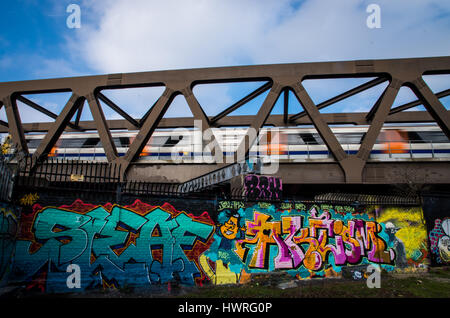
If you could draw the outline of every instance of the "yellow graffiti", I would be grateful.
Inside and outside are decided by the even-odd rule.
[[[6,218],[10,217],[15,221],[17,222],[18,221],[17,217],[11,209],[3,207],[1,207],[0,210],[0,215],[3,214],[4,218]]]
[[[220,225],[220,230],[222,235],[226,238],[230,240],[231,240],[235,239],[237,235],[239,230],[243,231],[247,230],[243,227],[239,228],[239,222],[238,218],[234,216],[230,216],[228,220],[224,224]]]
[[[11,140],[11,135],[7,135],[4,140],[3,144],[1,146],[1,154],[5,155],[9,153],[11,148],[12,138]]]
[[[38,194],[37,193],[31,194],[31,193],[23,196],[20,200],[20,204],[23,205],[28,205],[30,206],[34,204],[39,198]]]
[[[331,266],[330,268],[326,269],[325,270],[325,277],[329,278],[333,277],[334,278],[338,278],[342,277],[341,273],[336,272]]]
[[[223,261],[219,259],[215,262],[216,266],[215,272],[211,267],[208,262],[208,258],[202,254],[199,259],[201,267],[205,273],[213,283],[218,285],[225,284],[234,284],[239,283],[240,278],[240,274],[233,272],[224,265]]]
[[[395,224],[396,227],[401,228],[394,234],[405,244],[406,258],[413,258],[413,254],[414,252],[422,249],[423,242],[427,242],[427,234],[424,222],[422,217],[423,213],[421,207],[401,208],[391,207],[383,209],[380,217],[377,217],[377,222],[381,223],[385,223],[389,221]]]

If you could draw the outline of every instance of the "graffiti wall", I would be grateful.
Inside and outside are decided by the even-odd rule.
[[[364,269],[373,264],[388,271],[419,269],[428,266],[427,232],[421,207],[361,207],[290,202],[271,203],[267,202],[217,201],[213,208],[205,202],[204,206],[192,204],[189,210],[189,200],[172,199],[165,202],[145,202],[135,198],[128,204],[95,204],[77,199],[68,204],[48,205],[39,193],[23,197],[20,222],[16,224],[17,230],[13,261],[9,263],[9,281],[23,282],[28,289],[49,292],[83,291],[88,289],[133,287],[140,289],[152,289],[176,282],[184,285],[223,284],[247,283],[253,274],[283,271],[298,279],[350,276],[356,279],[364,277]],[[80,284],[74,290],[67,280],[78,271]],[[439,224],[445,228],[445,222]]]
[[[429,237],[429,242],[431,257],[431,264],[435,266],[450,265],[450,221],[449,214],[450,198],[442,197],[425,197],[424,199],[424,214],[427,220]]]
[[[0,273],[0,287],[7,284],[9,275],[11,270],[11,266],[14,260],[14,253],[15,239],[17,234],[20,214],[20,209],[12,205],[4,203],[0,203]]]
[[[199,256],[211,246],[214,223],[206,212],[198,216],[194,216],[183,211],[178,211],[168,203],[161,206],[153,206],[137,200],[131,205],[124,206],[108,204],[104,205],[95,205],[76,200],[73,204],[56,207],[34,205],[32,213],[22,215],[20,231],[16,245],[16,256],[13,269],[13,279],[27,282],[28,289],[36,289],[49,292],[62,292],[70,290],[67,281],[73,263],[80,268],[80,289],[129,287],[147,288],[153,285],[167,284],[169,281],[178,280],[180,284],[193,285],[205,278],[199,268]]]
[[[282,182],[281,178],[266,176],[254,175],[250,174],[245,176],[244,181],[244,192],[246,197],[249,198],[263,200],[276,200],[281,199],[282,193]]]
[[[349,206],[315,205],[306,205],[302,203],[283,203],[276,205],[269,203],[258,203],[248,206],[236,208],[239,204],[231,202],[219,203],[219,213],[212,245],[199,259],[205,273],[216,283],[234,283],[246,281],[252,273],[270,272],[282,270],[300,279],[315,277],[342,276],[342,269],[367,267],[368,264],[375,264],[389,271],[411,268],[419,268],[427,266],[427,237],[425,225],[423,221],[421,208],[371,208],[367,210],[359,210]]]

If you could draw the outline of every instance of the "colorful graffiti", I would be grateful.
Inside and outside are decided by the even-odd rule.
[[[127,286],[145,288],[151,285],[165,284],[175,279],[183,284],[192,285],[203,278],[199,266],[199,256],[210,246],[214,225],[207,212],[199,216],[194,216],[177,210],[169,204],[158,206],[152,206],[137,200],[130,206],[111,205],[97,206],[77,200],[71,206],[49,207],[43,208],[36,204],[33,208],[33,213],[23,216],[21,232],[16,243],[16,258],[14,264],[14,273],[16,277],[29,281],[29,287],[47,291],[64,291],[68,289],[66,282],[67,276],[66,268],[71,264],[77,264],[81,270],[81,289]]]
[[[280,199],[282,194],[282,182],[280,178],[263,176],[255,175],[246,175],[244,179],[245,196],[252,199],[273,200]]]
[[[449,217],[444,219],[436,219],[434,223],[434,228],[430,231],[429,235],[430,243],[430,252],[434,255],[435,259],[438,264],[450,264],[450,221]]]
[[[75,291],[68,286],[69,268],[79,268],[81,276],[79,290],[128,287],[143,289],[160,287],[175,281],[185,285],[201,285],[207,282],[214,284],[236,284],[248,282],[253,274],[283,271],[299,279],[318,277],[348,277],[355,280],[365,278],[367,265],[373,264],[388,271],[428,267],[427,235],[421,207],[363,207],[323,204],[307,204],[303,202],[272,202],[218,201],[212,219],[208,212],[192,214],[177,210],[172,204],[152,205],[136,199],[132,205],[103,204],[95,205],[76,200],[71,205],[41,206],[42,201],[23,207],[19,223],[14,219],[18,231],[13,260],[8,268],[9,279],[26,283],[27,288],[50,292]],[[432,243],[442,260],[448,259],[448,232],[449,220],[445,219],[436,223]]]
[[[356,212],[354,208],[328,205],[313,205],[308,208],[304,203],[287,203],[277,205],[263,202],[233,211],[224,209],[219,215],[219,226],[214,235],[214,242],[204,254],[200,265],[208,265],[204,271],[218,283],[238,282],[249,274],[279,270],[284,270],[293,276],[300,278],[308,278],[318,276],[339,276],[343,268],[356,267],[366,264],[378,264],[387,270],[392,270],[409,266],[423,266],[426,261],[426,231],[423,222],[418,222],[413,217],[421,214],[421,208],[409,209],[389,208],[385,210],[378,209]],[[404,227],[405,215],[413,215],[408,228]],[[211,271],[211,263],[216,265],[216,272]]]
[[[0,251],[1,249],[0,258],[0,285],[6,284],[11,269],[11,265],[13,261],[14,257],[14,250],[15,238],[17,234],[20,214],[20,210],[18,208],[6,203],[0,203]]]
[[[423,204],[424,216],[426,220],[427,226],[431,266],[445,266],[450,264],[450,217],[449,212],[450,200],[450,196],[440,194],[436,195],[428,193],[423,196]]]
[[[20,200],[20,205],[25,206],[32,206],[39,198],[38,194],[37,193],[31,194],[33,193],[31,193],[24,195]]]
[[[423,267],[429,265],[427,242],[427,233],[422,209],[419,207],[386,207],[382,209],[375,209],[376,217],[377,221],[385,224],[385,230],[389,238],[389,243],[396,252],[396,268],[401,269],[409,266],[416,267]]]

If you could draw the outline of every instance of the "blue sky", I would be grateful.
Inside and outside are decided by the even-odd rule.
[[[276,1],[262,0],[199,0],[195,1],[107,0],[86,1],[66,0],[1,1],[0,40],[0,82],[111,73],[237,65],[365,59],[399,58],[450,55],[450,2],[438,0],[341,0],[305,0],[301,1],[281,0]],[[250,83],[243,85],[232,84],[196,87],[194,92],[208,115],[216,114],[257,87],[261,83]],[[160,94],[160,88],[104,92],[134,117],[140,117]],[[305,81],[305,86],[317,103],[362,83],[360,80]],[[325,112],[344,111],[364,111],[370,108],[384,87],[382,85],[324,110]],[[54,96],[29,96],[35,101],[57,113],[62,107],[68,94]],[[81,10],[81,29],[69,29],[65,21],[69,15],[66,11],[68,4],[78,4]],[[367,6],[372,3],[379,5],[381,12],[381,28],[371,29],[367,27]],[[437,76],[424,79],[435,92],[448,88],[450,84],[450,76]],[[183,98],[177,98],[168,112],[168,116],[189,115]],[[19,105],[23,121],[48,121],[47,117]],[[263,95],[251,103],[234,114],[250,114],[263,99]],[[400,104],[415,99],[408,90],[403,88],[395,104]],[[119,118],[117,114],[105,108],[106,118]],[[282,108],[279,102],[273,112],[280,113]],[[293,114],[301,110],[292,102]],[[443,98],[442,102],[448,107],[450,98]],[[89,112],[84,112],[83,119],[89,119]],[[3,109],[0,118],[4,120]]]

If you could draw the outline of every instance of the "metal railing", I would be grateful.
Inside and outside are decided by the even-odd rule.
[[[388,195],[359,194],[339,193],[327,193],[314,196],[314,201],[321,202],[330,202],[342,204],[374,205],[421,205],[420,197],[415,195],[406,196]]]
[[[103,184],[120,182],[121,169],[120,165],[114,164],[110,164],[106,162],[100,162],[80,160],[70,160],[62,158],[50,157],[43,162],[38,163],[36,159],[30,156],[26,156],[18,165],[17,176],[18,185],[23,186],[37,187],[46,186],[51,184],[81,182],[88,183],[101,183]]]

